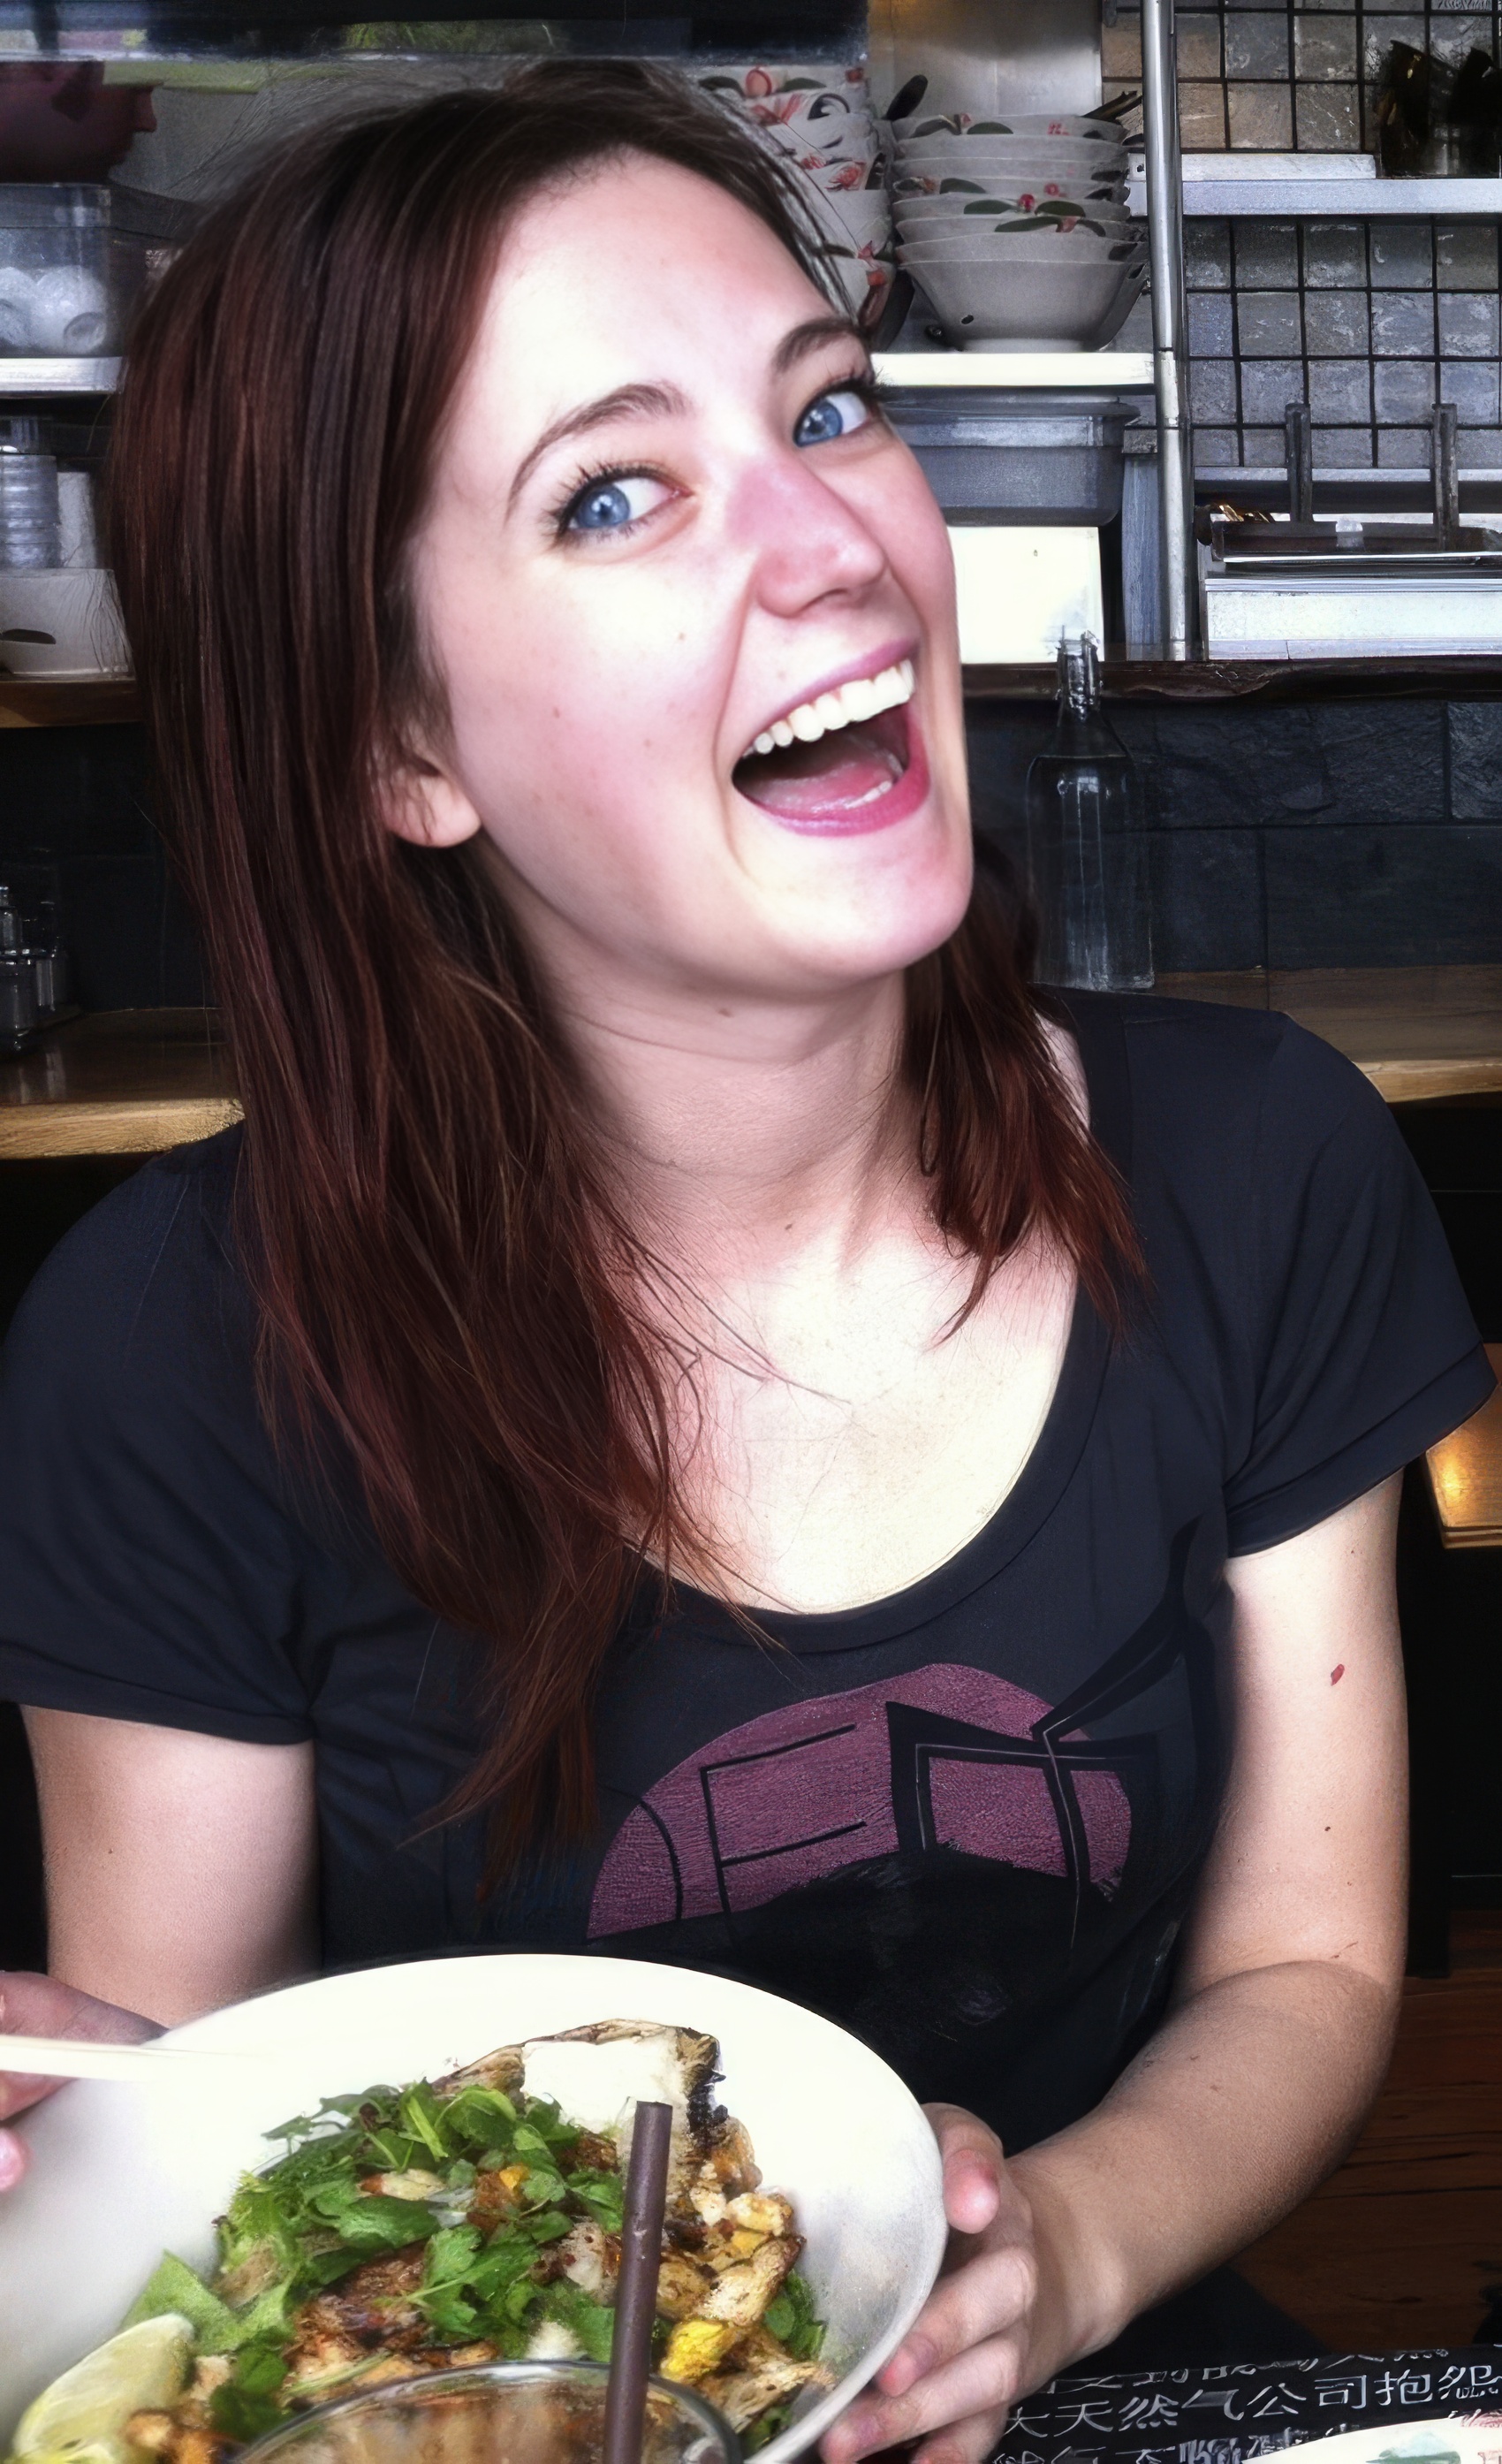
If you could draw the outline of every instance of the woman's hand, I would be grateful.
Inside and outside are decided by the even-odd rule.
[[[1034,2210],[994,2134],[979,2119],[956,2106],[935,2103],[925,2108],[943,2155],[945,2206],[951,2239],[942,2277],[912,2329],[868,2390],[840,2418],[820,2443],[826,2464],[851,2464],[863,2455],[922,2438],[914,2464],[979,2464],[998,2440],[1012,2402],[1061,2366],[1068,2354],[1060,2306],[1051,2296],[1056,2275],[1040,2243]]]
[[[138,2042],[163,2033],[155,2022],[95,1998],[55,1979],[25,1971],[0,1971],[0,2054],[6,2034],[42,2035],[94,2041]],[[0,2122],[11,2118],[54,2093],[61,2080],[0,2072]],[[27,2157],[24,2144],[15,2133],[0,2127],[0,2192],[13,2188],[25,2171]]]

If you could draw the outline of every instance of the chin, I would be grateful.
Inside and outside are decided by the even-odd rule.
[[[827,933],[819,935],[819,957],[837,981],[852,985],[902,972],[942,946],[961,924],[969,903],[972,869],[968,831],[960,847],[948,833],[934,833],[906,852],[894,847],[882,851],[886,860],[847,869],[838,887],[826,885],[822,901]]]

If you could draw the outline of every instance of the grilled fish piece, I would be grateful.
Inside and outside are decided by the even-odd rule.
[[[434,2094],[449,2098],[469,2085],[493,2089],[512,2097],[522,2088],[522,2047],[515,2045],[499,2048],[433,2082]]]
[[[664,2101],[675,2111],[667,2195],[672,2206],[686,2209],[689,2188],[705,2166],[724,2162],[711,2177],[721,2189],[744,2189],[759,2179],[750,2162],[750,2142],[714,2103],[712,2090],[719,2074],[719,2048],[715,2038],[682,2028],[647,2021],[609,2020],[501,2048],[437,2083],[437,2094],[449,2096],[468,2084],[482,2084],[550,2101],[586,2134],[588,2163],[598,2164],[607,2142],[622,2170],[628,2161],[632,2112],[637,2101]]]
[[[757,2329],[734,2347],[726,2369],[699,2381],[700,2391],[718,2409],[738,2431],[748,2429],[771,2405],[783,2402],[819,2375],[817,2363],[794,2361],[765,2331]]]
[[[758,2323],[795,2261],[803,2244],[797,2236],[788,2235],[764,2240],[749,2259],[723,2269],[698,2314],[705,2320],[728,2322],[743,2333]]]
[[[674,2321],[689,2319],[697,2314],[716,2279],[712,2269],[683,2253],[668,2250],[663,2257],[658,2279],[657,2309],[659,2315]]]
[[[294,2355],[331,2340],[352,2340],[357,2348],[415,2349],[426,2337],[426,2321],[409,2298],[423,2285],[426,2248],[421,2241],[392,2255],[365,2262],[342,2279],[305,2303],[294,2320]]]

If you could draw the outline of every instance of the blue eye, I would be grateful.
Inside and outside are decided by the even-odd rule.
[[[819,397],[803,411],[795,429],[794,441],[799,447],[818,444],[857,430],[868,423],[872,416],[871,406],[860,391],[851,387],[833,390]]]
[[[590,484],[572,502],[563,527],[574,532],[606,533],[625,529],[643,518],[670,493],[663,482],[640,473],[602,479]]]

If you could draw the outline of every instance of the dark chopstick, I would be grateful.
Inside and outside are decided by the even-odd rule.
[[[605,2409],[602,2464],[641,2464],[664,2211],[673,2108],[664,2102],[637,2102],[623,2202],[621,2251]]]

